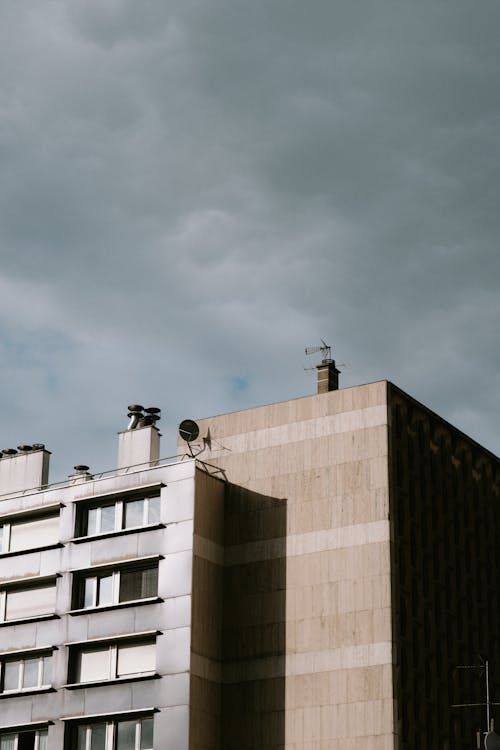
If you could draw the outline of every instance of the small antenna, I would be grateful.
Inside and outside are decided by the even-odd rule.
[[[318,346],[311,346],[305,348],[305,355],[311,355],[320,352],[322,353],[322,361],[327,362],[331,361],[331,347],[322,339],[320,339],[322,345]]]
[[[451,708],[462,708],[481,707],[486,708],[486,724],[487,730],[485,733],[485,746],[486,750],[500,750],[500,737],[494,733],[494,720],[491,716],[491,706],[499,706],[500,704],[490,700],[490,690],[489,663],[488,659],[484,660],[480,657],[480,664],[472,665],[460,665],[454,668],[460,670],[473,670],[485,677],[485,693],[486,701],[478,703],[452,704]]]

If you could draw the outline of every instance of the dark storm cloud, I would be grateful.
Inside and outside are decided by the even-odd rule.
[[[168,421],[297,396],[314,390],[314,373],[304,372],[303,346],[327,337],[339,361],[348,360],[344,385],[388,377],[491,448],[497,450],[498,294],[500,63],[497,40],[500,6],[492,2],[379,2],[188,0],[167,3],[154,0],[9,1],[0,9],[0,351],[2,358],[3,443],[43,440],[59,454],[60,473],[87,459],[100,468],[114,463],[113,432],[124,424],[124,408],[131,399],[157,403],[169,412]]]

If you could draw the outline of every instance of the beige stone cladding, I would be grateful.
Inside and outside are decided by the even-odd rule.
[[[200,420],[201,437],[210,432],[212,449],[204,451],[200,459],[224,469],[228,481],[263,496],[275,498],[284,533],[280,534],[270,521],[270,506],[257,502],[233,521],[240,524],[238,543],[225,544],[225,577],[231,578],[230,570],[245,572],[247,586],[254,575],[257,628],[252,631],[250,621],[241,633],[243,651],[224,663],[224,685],[240,684],[240,692],[232,689],[226,705],[242,725],[241,702],[254,702],[252,716],[247,715],[248,733],[241,732],[239,749],[260,747],[293,750],[349,750],[361,746],[369,750],[394,749],[389,514],[387,385],[385,381]],[[284,592],[281,596],[284,623],[277,623],[276,590],[259,591],[259,578],[278,574],[271,562],[286,558],[282,572]],[[275,713],[270,719],[272,731],[250,731],[258,721],[259,707],[274,693]],[[224,750],[238,746],[229,737]],[[225,598],[226,622],[231,602]],[[226,533],[231,520],[226,517]]]

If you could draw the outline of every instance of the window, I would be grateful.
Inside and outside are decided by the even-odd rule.
[[[56,596],[56,587],[55,582],[51,581],[50,583],[45,582],[38,585],[28,585],[16,587],[10,587],[0,591],[0,622],[5,622],[23,619],[41,617],[55,612]]]
[[[157,491],[156,494],[132,498],[127,500],[123,498],[86,507],[82,509],[79,521],[81,536],[93,536],[121,530],[157,524],[160,522],[160,496]]]
[[[124,602],[156,597],[158,589],[158,560],[153,563],[142,564],[131,567],[124,567],[112,570],[107,569],[98,573],[87,573],[76,576],[76,596],[75,607],[80,609],[108,606]]]
[[[155,654],[156,642],[154,638],[119,641],[118,642],[79,647],[72,656],[73,670],[76,683],[82,683],[111,680],[133,676],[149,675],[154,673],[156,661]]]
[[[12,552],[48,546],[59,543],[59,513],[52,514],[13,520],[8,522],[0,523],[0,553]]]
[[[38,730],[30,730],[13,733],[8,733],[0,734],[0,750],[48,750],[48,734],[47,729],[40,729]]]
[[[76,739],[76,750],[153,750],[153,717],[118,721],[112,720],[77,726],[74,735]],[[70,746],[75,749],[75,743]]]
[[[3,657],[0,662],[1,677],[0,688],[2,693],[18,692],[25,690],[34,690],[47,687],[50,687],[52,678],[52,654],[46,652],[38,654],[31,654],[21,657],[19,655],[12,657]]]

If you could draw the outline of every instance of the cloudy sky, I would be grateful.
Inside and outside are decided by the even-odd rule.
[[[182,418],[203,416],[314,393],[315,377],[303,348],[325,338],[343,369],[343,386],[388,378],[491,449],[499,452],[499,323],[500,5],[497,0],[187,0],[1,0],[0,15],[0,448],[42,441],[54,452],[51,480],[63,479],[77,462],[102,470],[115,466],[116,432],[126,426],[126,405],[132,401],[162,407],[163,456],[175,452],[175,426]]]

